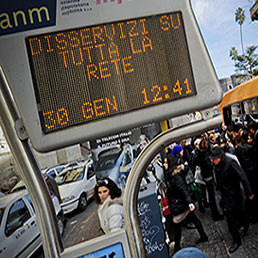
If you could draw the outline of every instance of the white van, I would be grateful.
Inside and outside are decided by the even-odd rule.
[[[0,197],[0,258],[15,257],[24,258],[28,258],[33,255],[42,244],[39,227],[34,208],[28,193],[27,190],[22,190]],[[52,199],[54,206],[56,214],[58,217],[58,225],[61,235],[64,229],[64,224],[62,211],[57,197],[53,196],[52,195]]]
[[[59,190],[62,201],[61,206],[63,210],[64,214],[70,213],[72,211],[77,209],[81,211],[85,210],[87,206],[89,200],[94,194],[94,190],[96,183],[96,176],[94,170],[93,161],[90,159],[85,162],[81,163],[76,166],[66,168],[62,172],[58,174],[55,179],[58,185]]]

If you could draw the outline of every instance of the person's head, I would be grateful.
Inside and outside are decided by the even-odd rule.
[[[146,146],[148,144],[148,140],[146,136],[144,135],[140,135],[139,140],[139,146],[142,151]]]
[[[238,135],[242,136],[244,132],[244,128],[240,127],[242,128],[239,128],[238,133]]]
[[[164,159],[163,165],[165,170],[168,170],[169,166],[169,163],[167,155]]]
[[[102,203],[110,196],[111,200],[112,199],[120,197],[122,192],[120,188],[109,178],[103,178],[105,179],[98,180],[94,190],[94,196],[97,203]]]
[[[168,154],[167,154],[164,159],[164,169],[168,171],[172,172],[173,169],[177,167],[178,163],[178,157],[177,159],[174,155]]]
[[[209,133],[205,132],[201,135],[203,137],[201,138],[208,139],[209,138],[208,134]]]
[[[175,155],[179,155],[183,156],[183,151],[184,151],[182,146],[180,144],[173,147],[175,148],[172,149],[172,153],[170,154]]]
[[[207,257],[202,251],[197,248],[193,247],[187,247],[189,248],[184,248],[177,252],[171,257],[174,258],[194,258],[192,257],[197,258],[207,258]]]
[[[247,142],[250,144],[254,143],[253,142],[253,138],[250,133],[249,135],[248,133],[248,138]]]
[[[230,136],[232,136],[234,132],[233,127],[233,125],[228,125],[227,128],[227,134]]]
[[[218,146],[215,146],[215,147],[211,149],[210,153],[210,157],[211,161],[215,166],[219,164],[221,160],[223,152],[222,148]]]
[[[227,127],[223,122],[221,126],[222,131],[226,131]]]
[[[209,136],[209,138],[210,142],[215,143],[216,141],[216,137],[214,133],[211,133]]]
[[[164,159],[164,168],[168,173],[172,173],[172,175],[174,175],[178,173],[184,169],[184,165],[182,164],[180,164],[180,158],[177,157],[173,155],[169,154],[168,153]]]
[[[224,149],[224,148],[227,144],[227,141],[225,137],[223,136],[221,136],[218,141],[219,146]]]
[[[185,139],[183,139],[180,141],[180,145],[184,148],[187,144]]]
[[[204,138],[202,138],[199,145],[200,149],[204,150],[208,150],[209,149],[209,145],[208,141]]]
[[[200,144],[201,140],[202,139],[198,138],[194,141],[194,144],[195,148],[199,150],[200,148]]]
[[[247,143],[248,141],[249,132],[247,130],[243,130],[242,135],[241,133],[242,142]]]
[[[251,121],[248,125],[249,132],[252,134],[255,134],[256,131],[258,126],[256,125],[258,124],[253,121]]]
[[[236,147],[237,146],[241,144],[242,144],[242,137],[240,135],[236,135],[234,139],[234,143]]]

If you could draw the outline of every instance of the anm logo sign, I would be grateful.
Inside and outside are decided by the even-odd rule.
[[[14,0],[5,0],[1,1],[0,8],[0,36],[3,35],[15,33],[35,29],[50,26],[56,25],[56,0],[18,0],[20,1]]]

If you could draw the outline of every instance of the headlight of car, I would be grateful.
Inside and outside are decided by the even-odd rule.
[[[76,196],[70,195],[72,196],[64,197],[66,198],[62,199],[63,203],[68,202],[76,198],[74,197]]]

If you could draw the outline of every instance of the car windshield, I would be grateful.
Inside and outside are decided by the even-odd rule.
[[[46,174],[52,178],[55,178],[57,174],[58,174],[67,166],[61,165],[60,166],[52,168],[47,169],[44,173],[48,173]]]
[[[65,167],[66,166],[64,166],[56,168],[57,173],[59,174]]]
[[[4,214],[5,208],[5,207],[1,208],[0,209],[0,224],[1,226],[1,222]]]
[[[119,153],[117,153],[109,155],[101,156],[97,162],[96,165],[96,171],[102,171],[112,169],[115,165],[120,155],[120,151]]]
[[[85,167],[83,166],[84,167],[80,167],[63,171],[57,176],[56,175],[55,181],[60,185],[69,183],[81,180],[83,179],[85,171]]]

